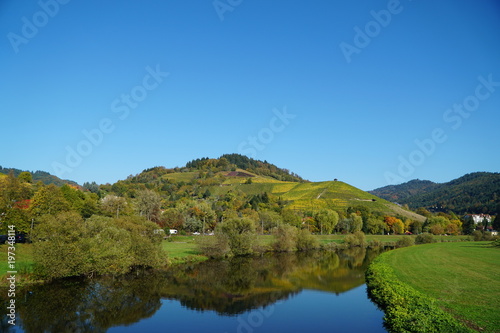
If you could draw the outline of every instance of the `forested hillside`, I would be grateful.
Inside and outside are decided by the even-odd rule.
[[[210,159],[207,157],[191,161],[186,164],[186,168],[191,170],[195,169],[202,170],[210,168],[211,170],[215,167],[220,171],[234,170],[237,168],[243,169],[257,175],[270,177],[280,181],[303,182],[307,181],[298,175],[286,169],[280,168],[273,164],[263,161],[256,160],[240,154],[226,154],[217,159]]]
[[[382,187],[368,192],[377,196],[392,202],[397,202],[399,203],[406,199],[422,193],[427,193],[437,188],[439,184],[426,180],[415,179],[405,183],[398,185],[391,185]]]
[[[404,184],[384,187],[371,191],[372,194],[385,198],[391,201],[396,201],[402,204],[406,204],[411,208],[415,209],[421,207],[434,211],[453,212],[457,214],[474,213],[482,213],[494,215],[498,214],[500,209],[500,173],[478,172],[468,174],[446,183],[438,184],[427,181],[413,180]]]
[[[53,184],[59,186],[66,184],[68,184],[76,186],[77,184],[76,182],[69,180],[64,180],[57,177],[47,172],[38,170],[34,172],[30,172],[32,176],[32,181],[36,183],[36,182],[40,181],[46,185]],[[0,165],[0,173],[7,175],[11,172],[13,172],[14,176],[17,177],[22,173],[28,171],[11,168],[4,168]]]

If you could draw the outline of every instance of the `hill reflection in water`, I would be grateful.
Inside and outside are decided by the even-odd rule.
[[[18,325],[26,332],[105,332],[113,326],[129,325],[154,315],[162,305],[162,300],[177,300],[186,308],[198,311],[214,311],[221,316],[236,316],[251,310],[271,305],[281,300],[285,300],[305,289],[316,290],[338,294],[364,284],[364,273],[368,264],[378,253],[374,251],[358,248],[354,248],[337,253],[331,251],[285,254],[270,254],[259,257],[243,257],[174,267],[164,272],[143,272],[119,278],[108,277],[91,280],[69,279],[38,286],[33,286],[20,290],[16,298]],[[5,319],[0,328],[9,329]],[[6,317],[2,312],[2,319]]]

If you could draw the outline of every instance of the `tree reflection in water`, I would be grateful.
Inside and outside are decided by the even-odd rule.
[[[361,248],[354,248],[337,253],[329,251],[287,254],[267,254],[260,257],[242,257],[219,261],[211,261],[174,267],[165,272],[144,272],[119,278],[106,277],[92,280],[70,279],[56,281],[52,283],[24,288],[16,294],[17,323],[26,332],[106,332],[110,327],[131,324],[154,315],[162,305],[161,299],[178,300],[186,308],[201,311],[214,311],[221,315],[233,316],[289,298],[303,289],[314,289],[338,294],[364,284],[364,273],[368,263],[379,253]],[[4,301],[0,315],[4,318],[8,299]],[[3,321],[0,326],[8,331],[8,325]]]

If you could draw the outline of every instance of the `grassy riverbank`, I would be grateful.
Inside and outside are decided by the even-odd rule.
[[[500,294],[500,249],[491,247],[489,242],[462,242],[460,243],[438,243],[415,246],[396,250],[385,253],[375,260],[367,274],[368,283],[374,297],[386,309],[386,317],[396,326],[391,328],[396,331],[410,322],[407,315],[423,310],[421,321],[427,321],[429,325],[441,325],[440,319],[448,324],[445,314],[450,314],[467,326],[482,332],[498,332],[500,325],[500,304],[497,299]],[[435,307],[439,310],[423,311],[424,307]],[[415,324],[415,331],[419,331],[419,326]],[[403,299],[394,301],[394,297]],[[421,331],[430,331],[427,327]],[[405,308],[412,308],[405,313]],[[420,297],[425,301],[419,302]],[[440,314],[439,309],[445,310]]]
[[[185,236],[177,235],[171,237],[170,241],[164,240],[161,247],[167,252],[170,264],[177,264],[189,262],[197,262],[209,259],[202,255],[196,244],[197,237],[212,237],[210,236]],[[16,244],[16,268],[18,274],[20,285],[31,282],[33,270],[32,244]],[[8,246],[2,244],[0,247],[0,255],[3,259],[0,258],[0,286],[6,285],[6,280],[8,268],[7,251]],[[373,241],[382,244],[395,244],[399,239],[411,236],[399,235],[366,235],[366,241],[369,243]],[[321,245],[326,245],[330,243],[342,244],[346,235],[316,235]],[[270,235],[258,235],[258,243],[261,248],[270,248],[273,241],[274,237]],[[468,238],[468,236],[443,236],[443,240],[448,241],[460,241]]]
[[[197,247],[196,240],[199,237],[212,237],[210,236],[185,236],[177,235],[172,237],[169,241],[164,241],[162,245],[163,249],[167,252],[170,262],[175,264],[192,261],[202,261],[208,259],[204,256],[203,256]],[[369,245],[370,242],[378,242],[382,245],[392,244],[393,245],[399,240],[406,237],[412,237],[414,236],[398,235],[366,235],[366,241]],[[332,243],[342,244],[346,235],[315,235],[321,245]],[[258,235],[257,239],[258,245],[262,248],[270,248],[274,240],[273,235]],[[470,236],[442,236],[440,240],[438,236],[435,238],[438,240],[449,242],[458,242],[470,239]]]

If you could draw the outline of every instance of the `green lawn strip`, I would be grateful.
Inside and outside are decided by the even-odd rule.
[[[6,279],[8,276],[7,271],[17,271],[16,276],[17,285],[21,285],[29,280],[29,276],[33,273],[33,265],[34,265],[32,253],[32,244],[16,244],[15,246],[16,250],[14,251],[15,255],[15,260],[14,269],[9,267],[8,252],[8,245],[2,244],[0,247],[0,286],[4,286],[8,284]]]
[[[203,261],[209,258],[202,255],[197,246],[195,242],[196,237],[211,237],[209,236],[171,236],[171,241],[163,240],[162,246],[163,250],[167,253],[170,263],[175,264],[188,262]]]
[[[366,242],[374,241],[378,241],[382,243],[389,243],[396,242],[400,239],[406,237],[414,237],[416,236],[400,235],[366,235]],[[344,239],[346,235],[317,235],[321,245],[322,244],[327,244],[333,242],[339,243],[343,243]],[[443,241],[450,242],[459,242],[465,240],[469,238],[469,236],[443,236]]]
[[[441,308],[445,309],[463,322],[476,329],[480,329],[484,332],[497,332],[500,325],[500,303],[497,298],[500,293],[500,249],[490,247],[488,242],[463,242],[459,243],[436,243],[404,248],[389,252],[383,255],[384,262],[394,269],[394,274],[398,280],[407,284],[419,292],[433,298]]]

